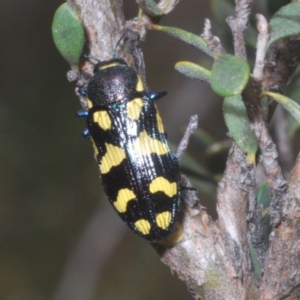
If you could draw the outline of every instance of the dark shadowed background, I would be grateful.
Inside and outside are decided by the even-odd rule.
[[[4,1],[0,1],[0,35],[1,39],[0,58],[0,153],[1,157],[0,218],[0,299],[8,300],[75,299],[75,296],[66,296],[69,289],[74,289],[75,294],[83,295],[81,288],[92,297],[83,299],[123,300],[150,299],[192,299],[183,283],[162,264],[153,248],[136,236],[123,224],[105,199],[90,144],[81,138],[81,132],[85,127],[84,121],[75,117],[75,111],[81,108],[74,92],[74,85],[66,80],[66,73],[70,68],[54,47],[51,34],[51,25],[53,14],[62,1],[55,0],[49,1],[32,0],[22,1]],[[144,46],[148,86],[154,90],[166,89],[169,95],[158,103],[170,142],[178,143],[191,114],[199,114],[199,125],[217,139],[225,138],[226,131],[222,116],[221,101],[213,95],[208,85],[187,78],[175,71],[173,65],[180,60],[188,60],[201,63],[209,67],[211,62],[198,50],[160,32],[149,32]],[[173,12],[162,20],[163,25],[176,26],[197,34],[201,33],[205,17],[211,17],[207,0],[182,0]],[[94,250],[93,237],[86,243],[81,240],[95,220],[99,223],[99,234],[94,236],[95,244],[105,245],[110,243],[114,246],[104,255]],[[66,269],[72,261],[79,278],[69,286],[64,286],[68,276]],[[135,1],[126,1],[126,19],[136,16],[137,8]],[[80,257],[80,253],[91,257],[90,261]],[[81,278],[91,278],[89,272],[94,274],[87,284]],[[81,253],[78,245],[84,248]]]

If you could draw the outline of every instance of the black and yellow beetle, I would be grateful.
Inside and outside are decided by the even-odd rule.
[[[77,116],[86,117],[88,130],[84,131],[84,135],[92,140],[100,171],[101,179],[107,196],[114,208],[126,224],[137,234],[150,242],[161,240],[167,237],[172,231],[179,214],[181,200],[180,195],[180,174],[176,156],[172,154],[168,145],[162,122],[154,101],[165,95],[167,92],[151,92],[144,87],[141,79],[133,69],[129,67],[123,59],[113,59],[96,64],[94,71],[94,75],[90,80],[86,92],[81,92],[87,94],[87,110],[78,111]]]

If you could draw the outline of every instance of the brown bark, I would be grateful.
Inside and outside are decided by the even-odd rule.
[[[281,199],[282,207],[282,217],[280,225],[272,232],[272,241],[269,248],[266,263],[265,272],[260,289],[260,299],[268,300],[271,299],[299,299],[300,291],[300,274],[299,270],[300,262],[300,242],[299,238],[300,234],[300,156],[298,156],[295,166],[291,173],[288,184],[288,190]]]

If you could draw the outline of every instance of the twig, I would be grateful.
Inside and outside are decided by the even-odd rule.
[[[208,47],[211,52],[213,52],[215,58],[216,58],[222,54],[225,54],[226,52],[221,43],[220,39],[212,34],[211,27],[211,23],[209,19],[205,19],[204,27],[203,32],[201,36],[203,37],[206,42]]]
[[[179,161],[184,153],[188,145],[189,139],[192,133],[197,129],[198,125],[198,116],[196,115],[192,115],[194,116],[191,116],[189,123],[182,139],[181,140],[176,153],[176,156],[178,160]]]
[[[235,13],[234,17],[232,16],[228,17],[226,20],[231,29],[233,35],[234,43],[234,51],[235,55],[246,60],[246,53],[244,37],[244,32],[248,24],[248,18],[251,11],[251,6],[252,0],[235,0]]]
[[[263,15],[257,13],[256,18],[256,22],[257,20],[256,26],[259,33],[257,41],[257,47],[255,64],[253,72],[253,79],[257,81],[261,81],[263,78],[264,58],[265,60],[266,49],[267,43],[269,39],[268,29],[268,25],[267,21]]]
[[[167,14],[173,10],[177,4],[178,4],[179,0],[160,0],[158,4],[153,0],[136,0],[136,1],[142,10],[152,17],[160,17]]]
[[[271,202],[270,213],[273,225],[275,226],[279,224],[281,217],[280,199],[286,191],[286,183],[283,179],[280,167],[278,163],[278,156],[275,144],[274,144],[268,131],[267,125],[265,121],[265,117],[258,96],[261,90],[261,82],[264,77],[262,70],[264,67],[264,60],[266,44],[268,39],[268,25],[265,19],[262,15],[258,15],[257,22],[257,27],[259,31],[259,36],[257,44],[257,54],[253,77],[243,93],[243,99],[247,109],[252,128],[258,141],[260,152],[260,162],[261,162],[269,185]]]

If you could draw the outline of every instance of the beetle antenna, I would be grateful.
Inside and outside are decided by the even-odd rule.
[[[127,33],[126,31],[125,33],[123,33],[121,37],[119,39],[114,49],[113,54],[113,58],[116,58],[116,54],[118,46],[119,46],[121,41],[123,40]]]
[[[128,32],[124,32],[121,36],[117,42],[115,47],[113,51],[113,55],[112,56],[114,60],[116,57],[117,48],[118,48],[121,42],[125,37],[127,33]],[[92,60],[96,61],[96,65],[98,63],[100,63],[102,62],[98,59],[94,57],[90,56],[85,53],[82,53],[82,57],[90,62],[90,63],[95,64],[90,60]]]

